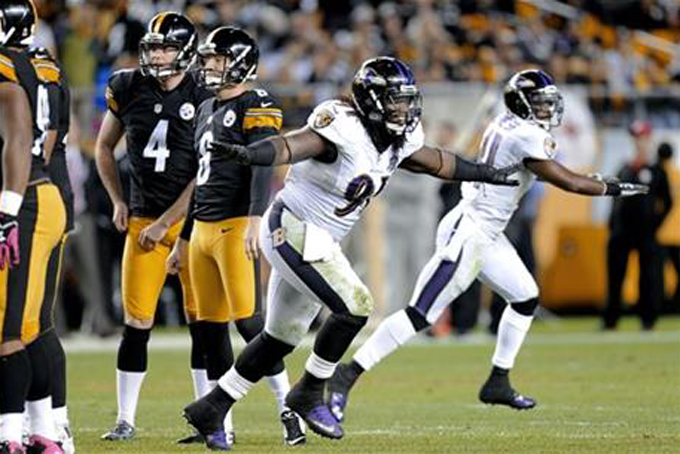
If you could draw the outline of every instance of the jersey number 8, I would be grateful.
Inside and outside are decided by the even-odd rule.
[[[210,131],[206,131],[199,140],[199,152],[200,156],[199,163],[199,167],[196,179],[196,184],[201,185],[207,183],[210,175],[210,167],[211,153],[206,150],[207,146],[213,139],[213,133]]]
[[[44,146],[47,136],[47,132],[50,126],[50,109],[48,91],[45,85],[38,85],[37,95],[36,118],[36,126],[41,132],[40,136],[33,141],[32,154],[36,156],[44,156]]]

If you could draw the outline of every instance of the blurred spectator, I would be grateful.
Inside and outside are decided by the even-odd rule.
[[[676,310],[680,309],[680,246],[676,245],[664,247],[666,259],[670,262],[674,269],[676,274],[676,288],[667,305],[672,310]],[[657,166],[668,175],[672,170],[672,160],[674,153],[673,147],[668,143],[662,143],[657,149],[658,159]],[[669,178],[669,186],[673,187],[672,180],[673,179]]]
[[[603,329],[615,329],[621,313],[621,291],[626,272],[630,251],[637,250],[639,257],[639,297],[637,306],[643,329],[648,330],[653,329],[659,313],[663,296],[663,279],[661,250],[656,239],[656,233],[670,210],[672,203],[667,175],[662,166],[652,163],[651,151],[651,124],[641,121],[634,121],[629,129],[632,138],[635,142],[636,154],[633,161],[625,165],[617,175],[620,180],[650,185],[649,195],[615,199],[610,218],[610,236],[607,249],[608,287],[608,296],[607,303],[603,316]]]

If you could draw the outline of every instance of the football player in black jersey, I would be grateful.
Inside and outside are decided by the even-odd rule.
[[[62,259],[68,235],[74,228],[74,216],[73,195],[70,183],[66,161],[66,143],[70,125],[70,94],[67,81],[57,62],[45,48],[30,48],[30,56],[31,62],[39,79],[47,88],[50,112],[57,134],[47,169],[51,181],[58,187],[66,208],[66,227],[60,243],[51,253],[47,267],[44,297],[40,317],[40,336],[44,338],[44,347],[51,362],[52,401],[53,415],[57,431],[57,438],[64,452],[70,454],[75,451],[73,438],[70,430],[66,402],[66,355],[54,327],[54,310],[62,272]]]
[[[18,454],[26,452],[21,443],[25,403],[31,416],[30,445],[39,452],[63,452],[57,444],[51,405],[50,363],[43,340],[40,314],[45,291],[46,265],[51,253],[61,240],[65,225],[64,205],[58,189],[50,182],[45,167],[57,136],[55,111],[57,106],[50,105],[46,84],[31,61],[27,48],[31,44],[37,19],[36,9],[30,0],[4,0],[0,6],[0,118],[2,191],[0,195],[0,327],[0,413],[2,420],[0,431],[0,452]],[[42,75],[58,80],[59,74],[46,67]]]
[[[116,426],[101,438],[108,440],[127,440],[134,436],[135,416],[139,393],[147,367],[147,346],[159,297],[166,277],[165,262],[180,232],[193,186],[198,163],[193,147],[194,119],[197,107],[212,94],[199,85],[196,74],[188,70],[197,46],[197,36],[194,25],[183,14],[164,12],[153,17],[140,44],[140,69],[118,71],[111,76],[107,89],[108,109],[98,136],[95,153],[98,171],[114,206],[113,222],[118,230],[127,232],[122,264],[122,296],[125,318],[124,334],[118,350],[117,374],[118,413]],[[204,394],[207,389],[203,356],[200,350],[195,308],[188,271],[180,272],[186,314],[192,339],[191,367],[196,395]],[[131,165],[131,198],[129,208],[123,196],[113,151],[124,134]]]
[[[169,262],[169,268],[174,268],[179,258],[189,256],[189,266],[197,303],[199,319],[205,321],[204,336],[208,377],[215,387],[218,380],[233,364],[233,355],[229,341],[228,323],[233,321],[244,340],[248,342],[264,329],[260,303],[259,252],[258,235],[260,219],[269,202],[271,168],[238,166],[207,150],[207,145],[216,140],[246,145],[279,133],[282,122],[282,113],[279,102],[262,89],[249,87],[249,82],[256,78],[259,52],[257,42],[244,31],[233,27],[220,27],[209,34],[198,50],[202,80],[217,96],[202,103],[198,110],[195,143],[200,162],[189,218]],[[284,365],[281,360],[266,374],[277,400],[284,429],[284,441],[291,445],[303,443],[306,438],[301,421],[284,403],[290,387]],[[227,449],[233,440],[233,430],[228,413],[225,423],[225,431],[220,431],[218,446]]]

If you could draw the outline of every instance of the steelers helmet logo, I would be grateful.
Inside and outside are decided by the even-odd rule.
[[[194,105],[188,102],[183,104],[182,104],[179,110],[179,114],[182,119],[187,121],[193,119],[195,114],[195,109]]]
[[[225,114],[224,116],[223,123],[225,127],[231,127],[234,123],[236,119],[236,115],[234,111],[232,110],[228,110]]]

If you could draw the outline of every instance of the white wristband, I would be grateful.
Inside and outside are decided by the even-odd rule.
[[[23,196],[18,193],[13,191],[5,190],[0,193],[0,212],[8,214],[13,216],[17,216],[23,201]]]

